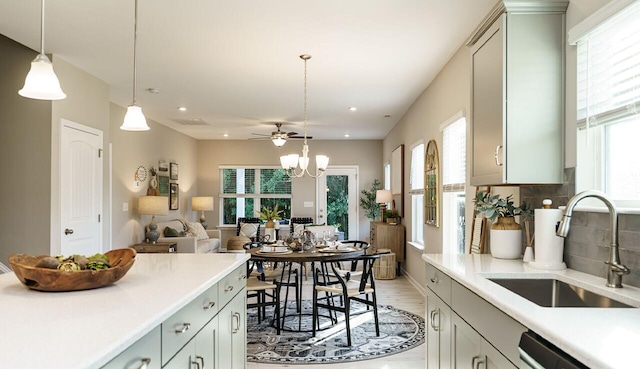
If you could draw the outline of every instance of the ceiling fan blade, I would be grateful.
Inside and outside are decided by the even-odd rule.
[[[289,136],[290,139],[304,139],[304,136]],[[308,139],[312,139],[314,137],[310,136],[305,137]]]
[[[265,137],[253,137],[247,139],[249,140],[269,140],[272,138],[269,136]]]
[[[251,133],[253,135],[268,137],[272,137],[271,136],[270,134]]]
[[[289,137],[290,137],[298,135],[298,133],[296,132],[289,132],[285,134]]]

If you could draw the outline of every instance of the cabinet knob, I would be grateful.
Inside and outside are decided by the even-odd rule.
[[[494,156],[496,165],[498,166],[502,166],[503,165],[499,160],[499,152],[502,147],[502,145],[497,145],[495,151]]]
[[[435,284],[439,283],[440,282],[438,277],[436,276],[435,276],[429,280],[431,281],[431,282]]]
[[[204,310],[208,310],[214,307],[215,306],[215,302],[210,302],[204,306],[203,307]]]
[[[233,285],[230,285],[226,287],[224,291],[227,292],[229,292],[233,290]]]
[[[175,333],[183,333],[187,331],[190,327],[190,323],[183,323],[183,324],[182,328],[175,329]]]
[[[67,229],[69,228],[65,229],[64,233],[66,234],[64,235],[69,235],[74,233],[75,232],[71,229]]]
[[[141,365],[135,369],[147,369],[148,365],[149,363],[150,365],[151,359],[149,358],[142,358],[141,361]]]

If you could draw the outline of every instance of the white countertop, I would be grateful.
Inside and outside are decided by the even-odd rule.
[[[626,286],[621,289],[605,288],[605,279],[596,277],[570,269],[559,271],[548,271],[531,268],[520,260],[503,260],[494,258],[490,255],[461,255],[425,254],[422,258],[521,323],[591,368],[624,369],[639,367],[638,348],[640,341],[640,309],[634,308],[555,308],[541,307],[490,281],[486,278],[545,278],[550,277],[579,286],[636,307],[640,307],[640,288]]]
[[[42,292],[28,289],[11,273],[0,275],[0,368],[99,368],[203,292],[249,259],[249,254],[140,254],[136,255],[136,262],[125,276],[113,285],[97,289],[71,292]]]

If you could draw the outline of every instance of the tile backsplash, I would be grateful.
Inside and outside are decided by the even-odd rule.
[[[569,236],[565,239],[564,260],[569,268],[590,274],[605,278],[606,268],[604,261],[608,260],[609,248],[611,241],[611,233],[608,213],[601,213],[574,211]],[[640,287],[640,215],[630,214],[619,214],[618,219],[619,232],[618,233],[621,263],[631,269],[631,274],[623,277],[623,284]],[[520,187],[520,200],[531,204],[532,208],[541,208],[543,199],[552,199],[554,208],[566,204],[575,193],[575,168],[565,169],[564,184],[554,185],[524,185]]]

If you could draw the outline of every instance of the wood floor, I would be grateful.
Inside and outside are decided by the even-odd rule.
[[[302,368],[306,367],[320,369],[320,368],[339,369],[393,369],[397,368],[408,369],[425,369],[425,346],[423,344],[415,348],[393,355],[384,357],[379,359],[359,361],[350,363],[334,364],[329,364],[291,365],[247,363],[247,369],[271,369],[289,367]],[[409,282],[406,278],[401,276],[392,280],[376,280],[376,287],[379,305],[388,304],[395,307],[424,317],[425,309],[425,297],[416,289]],[[303,298],[310,299],[311,286],[304,286],[303,291]],[[309,280],[307,283],[312,284]],[[305,293],[309,293],[308,297]]]

